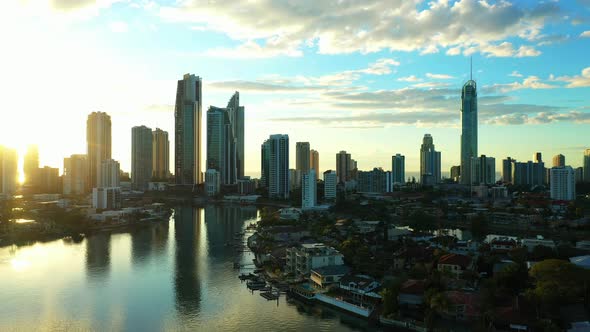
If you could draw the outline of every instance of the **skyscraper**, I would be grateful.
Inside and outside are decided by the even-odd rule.
[[[542,158],[542,154],[541,152],[538,152],[534,153],[533,157],[533,161],[537,163],[542,162],[543,162]]]
[[[469,185],[473,182],[470,178],[471,174],[471,158],[478,156],[478,126],[477,95],[477,89],[476,82],[471,79],[465,83],[462,89],[461,102],[461,123],[462,127],[461,140],[461,179],[460,184]]]
[[[316,170],[312,169],[302,175],[302,209],[307,209],[315,207],[317,203],[317,199],[316,178],[315,171]]]
[[[59,169],[47,166],[37,169],[35,176],[37,189],[39,193],[44,193],[51,194],[60,192],[59,183]]]
[[[111,159],[107,159],[102,162],[101,167],[101,181],[98,187],[103,188],[107,188],[120,187],[120,165],[118,161]]]
[[[162,130],[157,127],[152,133],[152,156],[153,160],[152,165],[152,177],[158,180],[167,180],[170,172],[169,167],[169,144],[168,132]]]
[[[558,200],[564,200],[568,201],[575,200],[575,177],[573,168],[569,166],[563,166],[559,167],[555,167],[551,168],[550,191],[551,199]]]
[[[310,169],[314,169],[315,171],[315,176],[316,182],[318,178],[320,173],[319,172],[319,152],[313,149],[311,150],[310,151]]]
[[[233,128],[233,134],[236,141],[236,157],[237,179],[244,179],[245,152],[244,148],[245,136],[245,111],[244,106],[240,106],[239,96],[239,92],[236,91],[229,101],[227,107],[232,128]]]
[[[392,182],[395,184],[401,184],[405,183],[405,156],[398,154],[394,155],[396,156],[392,156],[392,177],[393,175]]]
[[[0,194],[9,196],[14,194],[16,190],[17,176],[18,156],[16,150],[0,146]]]
[[[290,190],[289,181],[289,139],[288,135],[275,134],[277,135],[272,135],[262,144],[262,177],[264,184],[268,187],[269,198],[288,199],[289,197]]]
[[[423,142],[421,146],[420,153],[420,171],[421,183],[424,185],[433,185],[440,182],[441,176],[441,153],[435,150],[435,146],[433,143],[433,137],[429,134],[425,134],[423,138]]]
[[[565,156],[561,154],[560,154],[553,156],[553,167],[564,167],[565,165]]]
[[[495,158],[485,156],[484,154],[479,157],[472,158],[471,163],[471,177],[473,184],[478,185],[482,184],[489,185],[496,183],[495,166]]]
[[[456,166],[452,166],[450,169],[450,176],[452,181],[458,183],[460,179],[461,170],[461,166],[457,165]]]
[[[38,147],[35,145],[30,145],[27,147],[27,151],[24,157],[24,163],[23,167],[25,179],[25,184],[32,184],[34,181],[34,175],[39,167],[39,158]]]
[[[310,168],[310,146],[309,142],[296,142],[296,167],[297,187],[301,186],[302,175],[306,175]]]
[[[513,168],[514,164],[516,161],[510,157],[506,157],[508,158],[502,160],[502,182],[508,184],[512,184],[513,182]]]
[[[179,185],[192,185],[202,183],[201,162],[201,138],[202,116],[202,82],[200,77],[190,74],[185,74],[182,80],[178,80],[177,87],[175,110],[175,183]]]
[[[220,108],[211,106],[207,112],[207,169],[216,169],[220,174],[220,183],[224,185],[230,185],[237,183],[237,140],[235,136],[234,127],[232,120],[232,116],[229,108]]]
[[[590,149],[586,149],[584,154],[583,161],[583,181],[586,182],[590,182]]]
[[[101,166],[104,160],[107,160],[111,158],[111,118],[107,113],[101,112],[93,112],[88,116],[87,123],[87,151],[89,170],[90,188],[98,187],[101,182]]]
[[[337,185],[338,181],[337,174],[334,170],[328,170],[324,172],[324,199],[327,200],[336,200],[337,190]]]
[[[145,126],[136,126],[132,128],[132,144],[131,167],[131,180],[133,188],[137,190],[148,190],[148,185],[152,177],[153,169],[153,143],[152,141],[153,137],[152,130]]]
[[[371,171],[362,171],[358,172],[358,178],[357,191],[360,192],[383,193],[389,191],[387,177],[387,173],[381,168],[375,168]]]
[[[220,173],[218,170],[214,169],[208,169],[205,173],[205,191],[208,196],[213,196],[219,193],[220,191]]]
[[[338,179],[338,183],[344,183],[350,179],[350,173],[351,169],[350,169],[352,161],[351,160],[351,155],[345,151],[341,151],[336,154],[336,172]]]
[[[66,195],[76,195],[88,193],[90,191],[89,184],[89,170],[87,156],[83,154],[74,154],[68,158],[64,158],[63,175],[63,193]]]

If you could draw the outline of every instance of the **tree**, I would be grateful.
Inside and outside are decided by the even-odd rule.
[[[523,264],[511,263],[503,268],[503,269],[494,276],[494,278],[499,289],[506,291],[512,295],[518,294],[521,290],[525,288],[528,276],[526,268]]]

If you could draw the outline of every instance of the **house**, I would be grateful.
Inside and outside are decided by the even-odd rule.
[[[295,208],[283,208],[279,210],[279,218],[283,220],[299,220],[299,219],[301,215],[301,209]]]
[[[370,300],[380,302],[381,296],[378,292],[381,286],[381,284],[371,277],[366,275],[349,275],[351,274],[345,276],[340,279],[339,288],[349,293],[353,300],[357,300],[359,301],[366,300]]]
[[[358,229],[359,233],[363,234],[372,233],[376,231],[379,226],[383,224],[383,222],[381,221],[354,221],[354,226]]]
[[[449,272],[453,274],[457,277],[461,275],[465,271],[473,269],[473,261],[471,257],[466,255],[456,254],[450,253],[452,254],[447,254],[441,257],[438,262],[437,269],[440,271],[445,271]]]
[[[534,248],[538,246],[543,246],[548,247],[552,249],[555,249],[555,244],[553,240],[546,240],[541,236],[536,237],[538,238],[532,239],[524,239],[521,241],[521,245],[526,248],[529,253],[533,252]]]
[[[569,258],[570,262],[576,265],[585,269],[589,269],[590,271],[590,255],[586,255],[584,256],[578,256]]]
[[[311,269],[310,279],[313,285],[317,288],[323,289],[327,287],[331,286],[335,284],[339,284],[341,278],[350,272],[350,270],[347,266],[343,265],[335,265],[331,266],[327,266]]]
[[[294,274],[298,276],[305,276],[309,275],[312,269],[316,269],[320,267],[338,265],[344,265],[343,256],[339,251],[322,243],[313,243],[309,244],[303,244],[299,247],[294,247],[286,249],[286,271]]]
[[[412,234],[411,230],[407,227],[398,227],[391,225],[390,226],[387,230],[387,237],[388,241],[397,241],[402,238],[411,234]]]
[[[409,247],[403,248],[395,252],[393,256],[393,268],[397,270],[406,269],[410,269],[417,264],[423,264],[428,271],[433,268],[434,253],[435,248],[430,247],[416,246],[414,247]]]
[[[448,291],[444,293],[448,300],[450,305],[446,308],[439,309],[439,313],[444,317],[460,321],[473,321],[479,318],[481,314],[480,305],[480,300],[478,295],[472,292],[460,291],[455,290],[451,291]]]
[[[409,279],[401,285],[398,295],[398,304],[410,307],[416,307],[422,305],[424,302],[425,280],[421,280]]]
[[[517,247],[517,244],[515,240],[508,238],[500,237],[502,238],[496,238],[492,240],[490,244],[491,250],[495,252],[499,252],[503,253],[508,252],[513,249]]]

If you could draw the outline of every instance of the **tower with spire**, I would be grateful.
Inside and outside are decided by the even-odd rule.
[[[472,185],[471,172],[471,158],[478,156],[478,133],[477,90],[477,86],[472,76],[472,58],[470,64],[470,80],[463,85],[461,97],[461,111],[460,109],[462,130],[461,131],[461,170],[460,183],[466,185]]]

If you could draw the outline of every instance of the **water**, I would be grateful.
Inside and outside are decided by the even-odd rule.
[[[237,277],[241,271],[233,269],[233,261],[251,264],[252,253],[238,251],[225,243],[234,242],[235,233],[243,231],[249,223],[256,220],[257,210],[251,207],[212,207],[203,208],[179,207],[169,222],[128,233],[116,234],[103,233],[89,237],[79,244],[65,242],[61,240],[28,246],[0,248],[0,330],[32,330],[159,331],[163,330],[236,331],[361,331],[369,329],[364,321],[321,306],[309,306],[286,299],[284,295],[277,301],[266,301],[257,292],[251,293]]]

